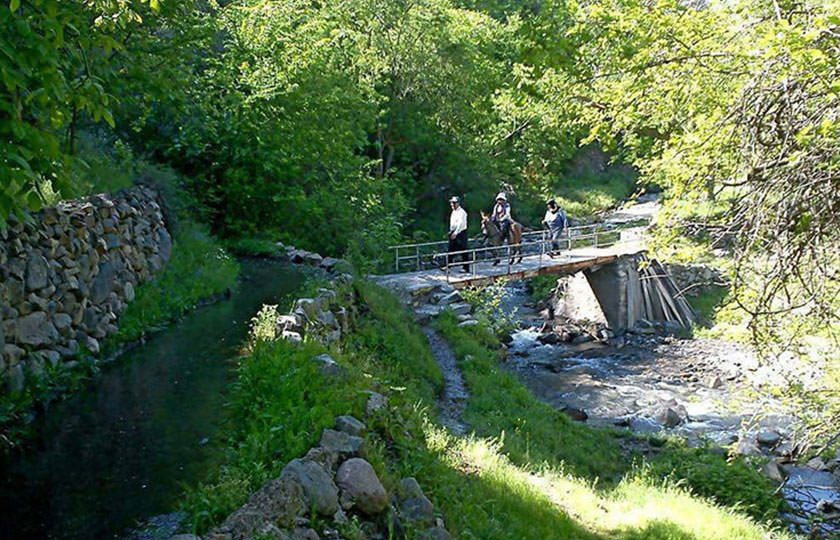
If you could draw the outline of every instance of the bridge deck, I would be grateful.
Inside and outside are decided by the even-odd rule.
[[[443,269],[433,269],[404,273],[373,276],[374,280],[386,287],[408,291],[430,289],[445,282],[457,288],[485,284],[501,279],[525,279],[544,274],[574,273],[581,270],[613,262],[622,255],[637,253],[644,250],[641,240],[617,243],[612,246],[599,248],[587,247],[564,251],[555,258],[537,254],[525,256],[522,262],[508,266],[506,257],[496,267],[489,261],[482,261],[470,266],[470,273],[460,273],[461,267],[453,265],[448,275]]]

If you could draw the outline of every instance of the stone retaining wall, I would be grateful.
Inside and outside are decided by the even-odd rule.
[[[145,187],[139,187],[109,195],[98,195],[80,200],[64,202],[36,213],[30,223],[12,217],[0,232],[0,379],[8,383],[1,386],[13,390],[22,390],[27,379],[43,372],[45,364],[71,366],[66,359],[85,349],[95,354],[99,351],[101,340],[117,330],[116,322],[125,305],[134,299],[135,287],[150,278],[163,268],[171,255],[172,241],[165,224],[157,192]]]

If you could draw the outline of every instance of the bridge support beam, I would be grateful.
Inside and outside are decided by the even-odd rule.
[[[639,254],[621,256],[612,263],[585,270],[584,274],[601,308],[610,329],[617,334],[622,334],[634,326],[639,319],[643,317],[643,309],[641,285],[639,277],[638,266],[640,258]]]

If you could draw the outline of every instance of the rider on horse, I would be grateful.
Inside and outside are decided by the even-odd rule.
[[[511,215],[511,209],[504,192],[499,192],[496,198],[496,203],[493,210],[491,219],[500,230],[504,240],[509,240],[510,231],[511,225],[513,221]]]

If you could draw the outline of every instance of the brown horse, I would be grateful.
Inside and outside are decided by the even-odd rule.
[[[484,240],[484,247],[490,246],[499,247],[504,244],[505,239],[502,235],[501,231],[491,219],[491,215],[481,211],[481,229]],[[515,246],[511,254],[510,264],[514,264],[514,260],[519,256],[517,263],[522,261],[523,257],[521,250],[523,228],[520,223],[513,221],[510,227],[510,238],[508,238],[509,245]],[[501,261],[498,256],[493,264],[496,265]]]

